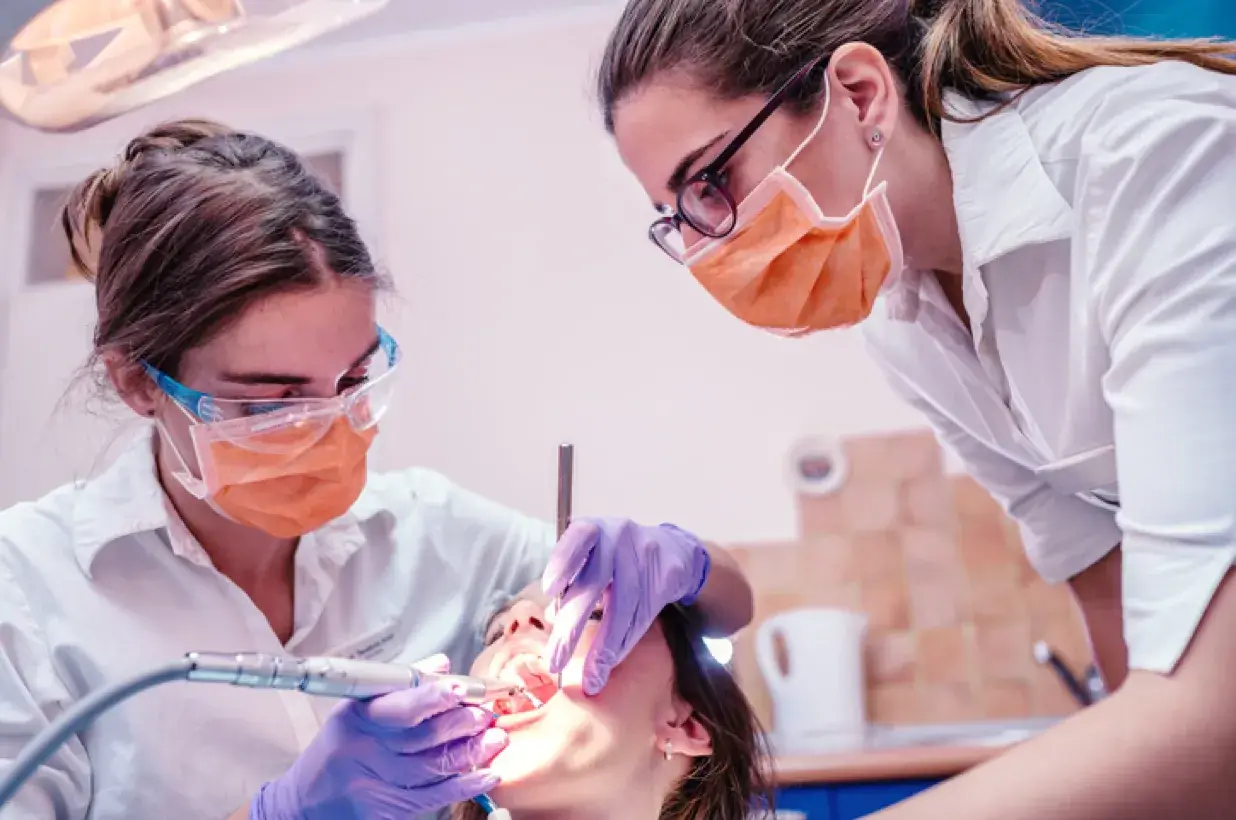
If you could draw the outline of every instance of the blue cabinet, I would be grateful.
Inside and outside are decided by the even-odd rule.
[[[833,808],[834,787],[819,785],[805,785],[786,788],[779,791],[776,800],[776,808],[797,810],[805,814],[808,820],[838,820]]]
[[[1142,36],[1181,37],[1209,37],[1236,38],[1236,9],[1230,0],[1047,0],[1040,5],[1040,11],[1047,17],[1065,25],[1097,34],[1125,33]]]
[[[834,820],[856,820],[874,813],[882,809],[900,802],[934,785],[936,781],[897,781],[854,784],[846,784],[837,787],[834,793]]]
[[[806,785],[789,787],[779,790],[776,804],[778,809],[788,809],[803,812],[809,820],[857,820],[908,798],[934,785],[939,781],[927,780],[913,780],[829,785]]]

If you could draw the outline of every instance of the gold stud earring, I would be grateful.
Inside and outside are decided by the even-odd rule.
[[[665,744],[664,752],[665,760],[669,762],[672,758],[672,741],[667,740]]]

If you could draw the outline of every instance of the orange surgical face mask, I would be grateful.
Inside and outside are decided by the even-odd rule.
[[[690,247],[683,260],[697,280],[727,310],[746,323],[784,335],[795,336],[855,324],[868,317],[884,282],[904,269],[901,242],[886,194],[886,183],[870,188],[884,147],[876,155],[861,201],[846,217],[826,217],[806,187],[788,171],[788,167],[820,131],[829,110],[829,99],[826,95],[823,112],[813,131],[785,162],[766,176],[738,206],[734,229],[724,237],[703,240]]]
[[[327,418],[318,413],[297,422],[263,416],[191,425],[190,432],[202,478],[196,478],[185,468],[174,475],[191,494],[208,502],[219,513],[232,520],[282,538],[297,537],[318,528],[345,513],[359,497],[367,479],[367,453],[377,431],[376,425],[357,431],[345,413],[332,413]]]

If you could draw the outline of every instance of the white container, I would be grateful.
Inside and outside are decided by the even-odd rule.
[[[863,651],[868,622],[867,615],[840,609],[806,608],[784,612],[765,620],[756,632],[755,655],[772,697],[774,714],[772,743],[778,753],[792,753],[797,749],[819,749],[861,745],[865,739],[866,721]],[[784,672],[777,658],[776,644],[778,636],[783,644],[787,663]]]

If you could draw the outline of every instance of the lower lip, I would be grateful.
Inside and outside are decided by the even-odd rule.
[[[498,716],[495,726],[506,731],[510,731],[521,728],[537,721],[542,718],[546,709],[557,695],[554,695],[539,708],[514,714]]]

